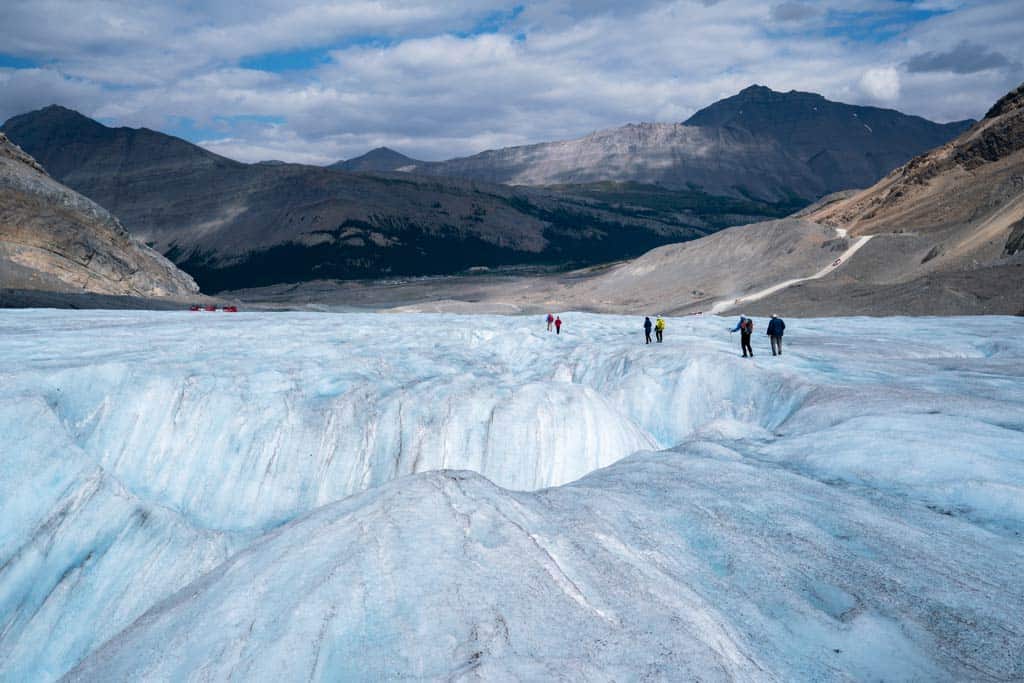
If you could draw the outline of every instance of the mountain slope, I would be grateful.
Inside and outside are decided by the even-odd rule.
[[[872,237],[862,257],[853,260],[843,275],[845,296],[839,298],[842,310],[859,310],[852,300],[875,301],[889,311],[1023,313],[1024,309],[1024,85],[1004,97],[977,125],[957,139],[909,162],[869,189],[814,211],[807,217],[819,223],[848,230],[852,234]],[[788,300],[801,295],[818,302],[836,282],[824,281],[799,292],[786,292]]]
[[[819,95],[799,92],[780,93],[761,86],[752,86],[698,112],[683,124],[640,124],[600,131],[579,139],[492,150],[471,156],[440,162],[420,162],[408,170],[422,174],[472,178],[492,182],[531,185],[574,184],[607,181],[659,184],[672,189],[699,189],[709,194],[777,201],[796,196],[810,201],[830,192],[869,185],[895,167],[919,153],[943,143],[966,129],[972,121],[939,124],[891,110],[834,103]]]
[[[108,128],[77,113],[56,106],[10,119],[3,127],[10,137],[60,173],[59,178],[120,216],[131,233],[149,242],[194,276],[207,292],[321,278],[354,278],[458,272],[469,267],[514,264],[581,264],[621,259],[665,243],[693,238],[716,229],[692,213],[673,209],[659,211],[619,203],[614,206],[585,197],[451,180],[425,179],[402,174],[385,177],[293,164],[243,164],[215,155],[182,140],[144,129]]]
[[[465,158],[415,165],[411,173],[470,178],[490,182],[526,185],[581,184],[609,181],[657,184],[673,189],[698,189],[709,194],[777,201],[796,196],[812,199],[826,190],[808,168],[774,140],[745,131],[703,128],[674,124],[645,123],[600,131],[579,139],[492,150]]]
[[[106,210],[50,178],[40,165],[0,133],[0,288],[73,293],[88,293],[136,297],[187,296],[199,292],[193,280],[160,255],[131,237]]]

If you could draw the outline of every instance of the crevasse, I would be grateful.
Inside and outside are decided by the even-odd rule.
[[[274,345],[259,345],[277,324],[272,316],[239,316],[228,320],[143,316],[127,357],[114,353],[94,363],[57,367],[43,375],[27,372],[17,376],[26,392],[41,391],[74,443],[133,493],[179,511],[203,527],[240,530],[277,524],[303,511],[406,474],[439,469],[473,469],[507,489],[531,490],[564,484],[638,450],[671,447],[708,422],[725,417],[769,429],[786,419],[803,392],[784,376],[772,376],[747,387],[751,368],[663,346],[653,350],[617,345],[606,350],[531,328],[523,319],[504,319],[510,333],[461,329],[477,321],[445,318],[384,319],[393,332],[368,344],[360,317],[338,316],[343,323],[304,344],[303,322],[315,326],[316,317],[279,327]],[[149,349],[147,339],[173,333],[176,325],[184,332],[194,329],[209,336],[197,348]],[[90,350],[73,348],[82,338],[68,334],[64,357],[79,358]]]

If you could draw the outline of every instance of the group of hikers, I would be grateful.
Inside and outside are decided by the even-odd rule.
[[[743,358],[754,356],[751,344],[751,340],[754,330],[754,321],[745,315],[741,315],[735,327],[730,331],[731,333],[740,332],[741,347]],[[773,356],[782,355],[782,340],[785,328],[785,322],[778,316],[773,314],[768,324],[767,331],[770,341]],[[643,325],[646,345],[652,343],[651,333],[653,328],[657,343],[662,343],[666,324],[662,316],[658,315],[653,323],[648,315],[646,316]],[[549,313],[546,319],[548,332],[553,330],[559,335],[562,324],[560,317]]]
[[[653,325],[656,335],[657,343],[663,342],[663,335],[665,327],[665,320],[659,315]],[[645,317],[644,325],[645,337],[645,344],[649,344],[652,343],[651,335],[652,323],[649,317]]]
[[[754,329],[754,320],[742,314],[737,324],[730,333],[740,331],[742,357],[753,357],[753,350],[751,346],[751,340]],[[773,356],[782,355],[782,339],[785,328],[785,323],[781,318],[773,314],[767,328],[767,333],[769,337]],[[650,345],[652,325],[656,335],[657,343],[662,343],[665,326],[665,320],[659,315],[653,325],[649,316],[645,318],[643,326],[645,334],[645,343]]]
[[[750,343],[754,328],[754,320],[742,314],[736,326],[730,332],[740,331],[741,349],[744,357],[753,357],[753,350]],[[781,318],[773,314],[766,329],[770,340],[773,357],[782,354],[782,339],[785,328],[785,323]]]
[[[549,313],[546,320],[547,324],[547,331],[550,332],[554,328],[556,334],[560,334],[560,331],[562,326],[562,322],[559,316],[554,316],[550,313]]]

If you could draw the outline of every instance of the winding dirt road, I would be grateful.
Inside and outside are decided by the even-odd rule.
[[[758,291],[739,297],[716,302],[710,310],[711,314],[718,314],[741,304],[759,300],[798,283],[822,278],[846,263],[849,258],[863,247],[873,236],[866,235],[858,238],[847,250],[834,261],[811,276],[787,280]],[[843,238],[847,237],[847,230],[842,228],[835,228],[839,237]]]

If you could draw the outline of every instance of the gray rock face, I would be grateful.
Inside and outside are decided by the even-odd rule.
[[[0,288],[142,297],[187,296],[199,292],[195,282],[162,256],[130,236],[115,218],[95,203],[53,180],[37,162],[0,133]]]
[[[776,201],[798,196],[810,199],[823,193],[824,187],[813,172],[774,140],[745,131],[671,124],[646,123],[596,132],[581,139],[524,146],[484,152],[470,157],[429,164],[418,164],[407,170],[414,173],[472,178],[489,182],[523,185],[549,185],[582,184],[606,181],[629,181],[678,189],[698,189],[713,195],[756,197],[763,200]]]
[[[780,93],[761,86],[754,86],[698,112],[683,124],[645,123],[600,131],[579,139],[500,149],[441,162],[416,162],[403,156],[400,161],[388,160],[387,169],[521,185],[577,184],[610,181],[656,184],[675,189],[698,189],[713,195],[751,197],[772,202],[797,196],[809,201],[831,192],[870,185],[892,169],[920,153],[948,141],[971,126],[971,120],[943,125],[891,110],[835,103],[813,93]]]

